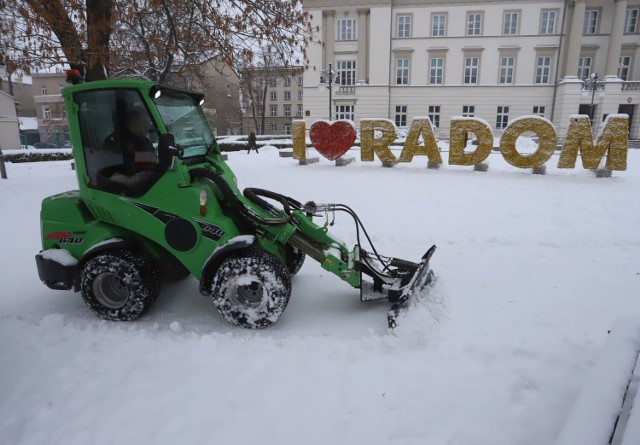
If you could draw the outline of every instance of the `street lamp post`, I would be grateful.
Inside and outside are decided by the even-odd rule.
[[[598,77],[597,73],[593,73],[591,76],[583,81],[583,85],[581,91],[581,96],[588,96],[591,91],[590,117],[592,128],[594,124],[594,102],[596,91],[600,97],[604,96],[606,92],[605,89],[606,80],[602,78]]]
[[[329,80],[325,83],[324,79],[321,75],[320,83],[318,85],[318,89],[322,91],[327,87],[329,91],[329,120],[332,120],[332,95],[333,91],[337,91],[339,88],[339,84],[337,80],[338,74],[338,70],[333,70],[331,62],[327,69],[319,71]],[[328,83],[328,86],[325,84]]]

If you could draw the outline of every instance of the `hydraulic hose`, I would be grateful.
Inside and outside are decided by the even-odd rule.
[[[242,202],[238,197],[234,191],[223,177],[214,171],[204,168],[198,168],[190,171],[191,180],[202,178],[210,179],[220,190],[226,202],[232,210],[251,222],[266,225],[281,225],[290,221],[289,216],[278,218],[264,218]]]
[[[260,197],[263,196],[272,199],[281,203],[286,214],[290,216],[291,206],[297,209],[301,208],[301,203],[292,198],[286,196],[278,193],[267,190],[256,188],[245,188],[243,192],[244,196],[253,202],[259,205],[266,210],[271,211],[275,208],[272,205]]]

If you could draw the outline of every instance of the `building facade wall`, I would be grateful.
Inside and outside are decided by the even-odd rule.
[[[242,108],[244,112],[243,117],[243,131],[246,135],[251,132],[268,135],[284,135],[291,134],[291,127],[293,119],[301,119],[303,115],[303,82],[302,67],[272,67],[265,69],[253,67],[243,82]],[[260,128],[263,122],[260,109],[264,101],[264,128]],[[257,103],[251,103],[249,88],[253,88],[253,95]],[[266,91],[263,89],[265,82],[267,86]]]
[[[14,98],[7,93],[0,91],[0,149],[19,149],[20,145],[19,128]]]
[[[0,75],[0,82],[1,90],[11,95],[11,90],[15,99],[17,115],[21,117],[35,117],[34,93],[32,84],[24,82],[24,79],[13,79],[10,86],[8,79]]]
[[[323,45],[315,45],[309,49],[310,65],[318,67],[305,72],[305,119],[309,122],[328,117],[329,103],[328,93],[317,88],[323,70],[331,63],[333,67],[354,67],[358,77],[350,88],[342,88],[332,96],[331,110],[352,107],[356,126],[362,118],[385,118],[396,121],[400,112],[405,114],[407,125],[413,117],[433,115],[438,110],[439,132],[446,134],[452,117],[470,113],[486,120],[496,133],[500,133],[505,121],[524,115],[537,114],[552,120],[560,136],[565,134],[569,116],[578,113],[581,105],[591,104],[592,95],[581,96],[582,78],[594,73],[607,81],[605,95],[592,97],[595,108],[593,123],[596,131],[601,127],[603,116],[632,108],[631,138],[640,138],[640,0],[506,1],[358,1],[305,0],[304,7],[313,17],[312,25],[319,26]],[[621,57],[626,57],[623,79],[618,79]],[[593,18],[593,28],[583,32],[586,17]],[[402,81],[398,82],[398,64],[402,64]],[[432,63],[441,65],[440,69],[432,71]],[[355,26],[357,30],[349,35],[349,26]]]
[[[69,140],[68,125],[63,100],[61,93],[63,88],[67,85],[66,80],[66,75],[62,73],[39,73],[32,75],[32,81],[34,96],[34,102],[35,112],[38,122],[38,129],[40,136],[40,141],[49,142],[56,146],[62,146]]]
[[[232,135],[241,133],[242,126],[240,108],[239,89],[240,81],[238,75],[227,65],[215,60],[209,60],[204,67],[204,79],[199,87],[205,95],[205,101],[203,107],[211,124],[214,128],[217,135]]]

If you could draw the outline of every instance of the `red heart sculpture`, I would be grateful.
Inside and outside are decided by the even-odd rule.
[[[326,158],[332,161],[338,158],[348,151],[352,146],[356,138],[356,130],[350,122],[346,121],[338,121],[331,123],[324,121],[317,121],[312,124],[309,135],[312,143],[319,153],[320,153]]]

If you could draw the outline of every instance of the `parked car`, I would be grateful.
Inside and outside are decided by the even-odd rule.
[[[54,144],[47,142],[37,142],[33,144],[34,147],[40,149],[57,148]]]

